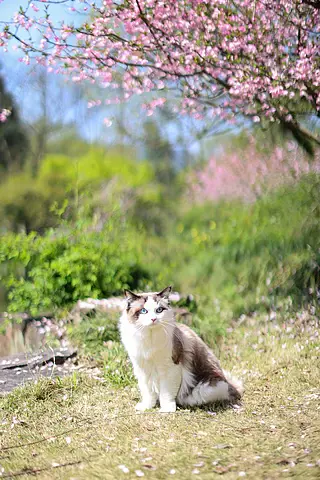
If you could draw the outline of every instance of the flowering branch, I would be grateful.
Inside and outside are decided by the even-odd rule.
[[[320,117],[320,2],[313,0],[180,0],[169,4],[163,0],[128,0],[124,1],[102,0],[92,3],[88,0],[35,0],[25,9],[20,8],[12,22],[8,21],[0,35],[0,46],[8,50],[12,38],[18,39],[25,64],[34,58],[56,73],[66,73],[76,82],[89,80],[102,86],[121,87],[125,97],[175,88],[181,96],[180,113],[190,113],[199,118],[205,114],[233,120],[244,115],[256,121],[264,120],[279,122],[312,150],[312,144],[320,144],[319,136],[305,127],[308,119]],[[88,14],[87,20],[77,27],[64,21],[55,26],[50,17],[50,5],[59,3],[69,6],[72,11]],[[34,32],[41,32],[41,40],[36,42]],[[28,40],[17,32],[21,29],[26,31]]]

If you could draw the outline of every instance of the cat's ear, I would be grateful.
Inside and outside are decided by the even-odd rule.
[[[172,286],[169,286],[167,287],[157,294],[159,296],[163,298],[168,299],[170,294],[172,290]]]
[[[140,297],[139,295],[127,289],[125,291],[124,289],[124,294],[129,304],[135,300],[139,299]]]

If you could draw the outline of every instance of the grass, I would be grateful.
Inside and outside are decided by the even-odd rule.
[[[179,411],[175,414],[159,414],[157,410],[143,414],[135,414],[134,405],[138,399],[138,392],[134,382],[120,382],[117,388],[107,375],[102,382],[80,375],[58,380],[44,379],[33,385],[16,390],[1,400],[1,433],[0,464],[2,468],[2,478],[32,478],[37,475],[42,479],[131,479],[143,476],[149,479],[192,478],[210,479],[215,478],[233,479],[243,477],[254,479],[299,478],[317,479],[320,473],[320,397],[319,382],[320,370],[319,359],[320,345],[315,317],[304,312],[294,318],[283,315],[274,320],[264,317],[246,317],[228,329],[227,336],[218,351],[224,366],[243,378],[246,386],[243,406],[238,409],[209,408]]]

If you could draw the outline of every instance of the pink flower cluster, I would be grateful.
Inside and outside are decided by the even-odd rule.
[[[18,39],[27,59],[32,55],[41,56],[39,62],[47,65],[51,71],[67,73],[76,83],[85,80],[115,89],[119,86],[125,91],[124,98],[128,98],[132,95],[162,90],[166,87],[178,90],[182,99],[180,113],[191,112],[198,118],[209,111],[213,115],[231,119],[244,114],[258,122],[262,116],[270,120],[286,122],[298,126],[303,116],[320,113],[320,9],[303,0],[180,0],[169,2],[162,0],[128,0],[124,2],[108,0],[98,0],[94,3],[89,0],[65,0],[64,4],[69,5],[72,11],[86,13],[86,19],[79,28],[62,20],[61,25],[54,25],[50,18],[50,6],[54,3],[62,3],[61,0],[34,0],[27,9],[22,9],[15,15],[13,24],[8,23],[0,43],[6,49],[10,38]],[[27,40],[19,33],[21,29],[28,30]],[[147,109],[149,115],[157,105],[151,103]],[[38,31],[42,38],[38,42]]]
[[[7,109],[4,109],[0,110],[0,123],[5,123],[10,115],[11,115],[11,111]]]
[[[217,201],[224,199],[241,199],[248,202],[254,201],[262,195],[284,184],[296,181],[304,175],[313,172],[320,174],[320,155],[316,155],[315,159],[309,160],[296,145],[290,142],[283,148],[277,147],[270,152],[260,153],[256,144],[253,139],[245,151],[225,152],[221,155],[214,155],[203,169],[192,174],[189,179],[189,191],[196,202]]]

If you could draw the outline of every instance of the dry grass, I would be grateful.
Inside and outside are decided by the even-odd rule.
[[[288,321],[284,324],[255,319],[229,331],[228,338],[220,350],[224,366],[245,378],[246,390],[243,407],[236,409],[179,410],[176,414],[161,414],[156,411],[140,414],[134,414],[134,406],[138,396],[136,388],[130,386],[119,388],[81,376],[75,376],[59,381],[44,380],[35,385],[18,390],[1,400],[1,454],[2,478],[31,478],[35,475],[43,479],[131,479],[143,476],[148,479],[193,478],[209,479],[222,477],[227,480],[242,477],[253,479],[302,478],[317,479],[320,475],[320,367],[319,363],[320,345],[314,318],[305,314],[294,328]]]

